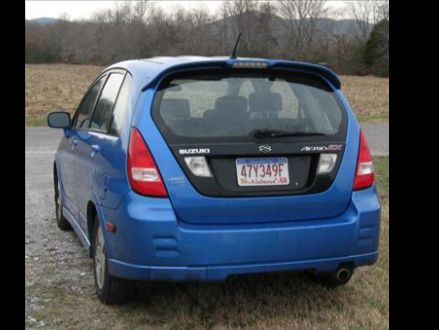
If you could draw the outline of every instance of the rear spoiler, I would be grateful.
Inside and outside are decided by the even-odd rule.
[[[278,61],[271,66],[273,68],[296,69],[302,71],[314,73],[322,76],[328,80],[336,89],[341,89],[341,82],[335,72],[326,66],[320,64],[316,64],[303,62]]]
[[[146,83],[140,91],[144,91],[159,81],[165,76],[170,73],[177,72],[199,68],[209,69],[230,68],[234,63],[241,62],[247,62],[266,63],[268,69],[282,69],[303,72],[315,74],[323,77],[331,83],[335,89],[340,89],[341,85],[341,82],[334,71],[325,66],[311,63],[294,61],[268,60],[257,59],[257,60],[230,59],[226,60],[203,61],[186,63],[170,66],[155,74],[154,78]]]

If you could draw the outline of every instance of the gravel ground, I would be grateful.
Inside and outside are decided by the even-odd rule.
[[[39,321],[34,317],[39,315],[39,306],[43,303],[50,303],[53,297],[45,295],[45,291],[58,287],[66,287],[70,290],[81,294],[94,295],[92,269],[90,260],[76,235],[72,232],[63,232],[58,229],[54,221],[55,214],[53,199],[52,170],[53,156],[62,135],[62,131],[47,129],[26,129],[26,152],[25,183],[26,187],[25,202],[25,255],[26,277],[26,327],[45,327],[44,321]]]
[[[365,134],[371,149],[372,155],[377,156],[389,156],[389,123],[387,122],[385,123],[361,123],[361,126]]]

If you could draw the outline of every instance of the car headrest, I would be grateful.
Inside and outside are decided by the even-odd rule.
[[[282,99],[280,93],[258,93],[254,92],[249,95],[249,110],[252,112],[278,112],[282,110]]]
[[[224,114],[233,113],[246,113],[247,109],[247,100],[245,97],[241,96],[222,96],[217,99],[215,103],[215,112],[220,115]]]
[[[176,98],[171,99],[163,99],[160,108],[160,112],[164,120],[186,119],[190,117],[190,112],[189,101],[186,99]]]

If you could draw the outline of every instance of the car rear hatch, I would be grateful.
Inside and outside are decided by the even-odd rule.
[[[340,178],[337,174],[341,166],[346,147],[347,119],[346,111],[333,86],[320,76],[310,72],[294,72],[285,70],[251,69],[233,69],[188,70],[169,74],[162,79],[154,97],[152,115],[154,121],[169,148],[169,157],[158,157],[159,166],[165,181],[170,199],[180,220],[192,224],[241,224],[274,223],[335,217],[345,210],[350,199],[355,162],[346,165],[346,178]]]

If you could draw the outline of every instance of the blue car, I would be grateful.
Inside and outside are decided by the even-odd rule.
[[[356,267],[373,264],[377,261],[380,220],[380,206],[374,181],[373,165],[367,142],[358,122],[341,91],[340,81],[334,72],[325,66],[303,62],[253,58],[187,57],[161,57],[120,62],[105,69],[90,86],[72,119],[68,112],[54,112],[48,115],[48,126],[63,129],[64,135],[55,156],[53,168],[57,225],[64,231],[73,228],[93,260],[97,296],[105,303],[120,303],[128,298],[133,289],[133,280],[162,281],[223,281],[232,275],[267,272],[301,270],[308,272],[332,287],[347,283]]]

